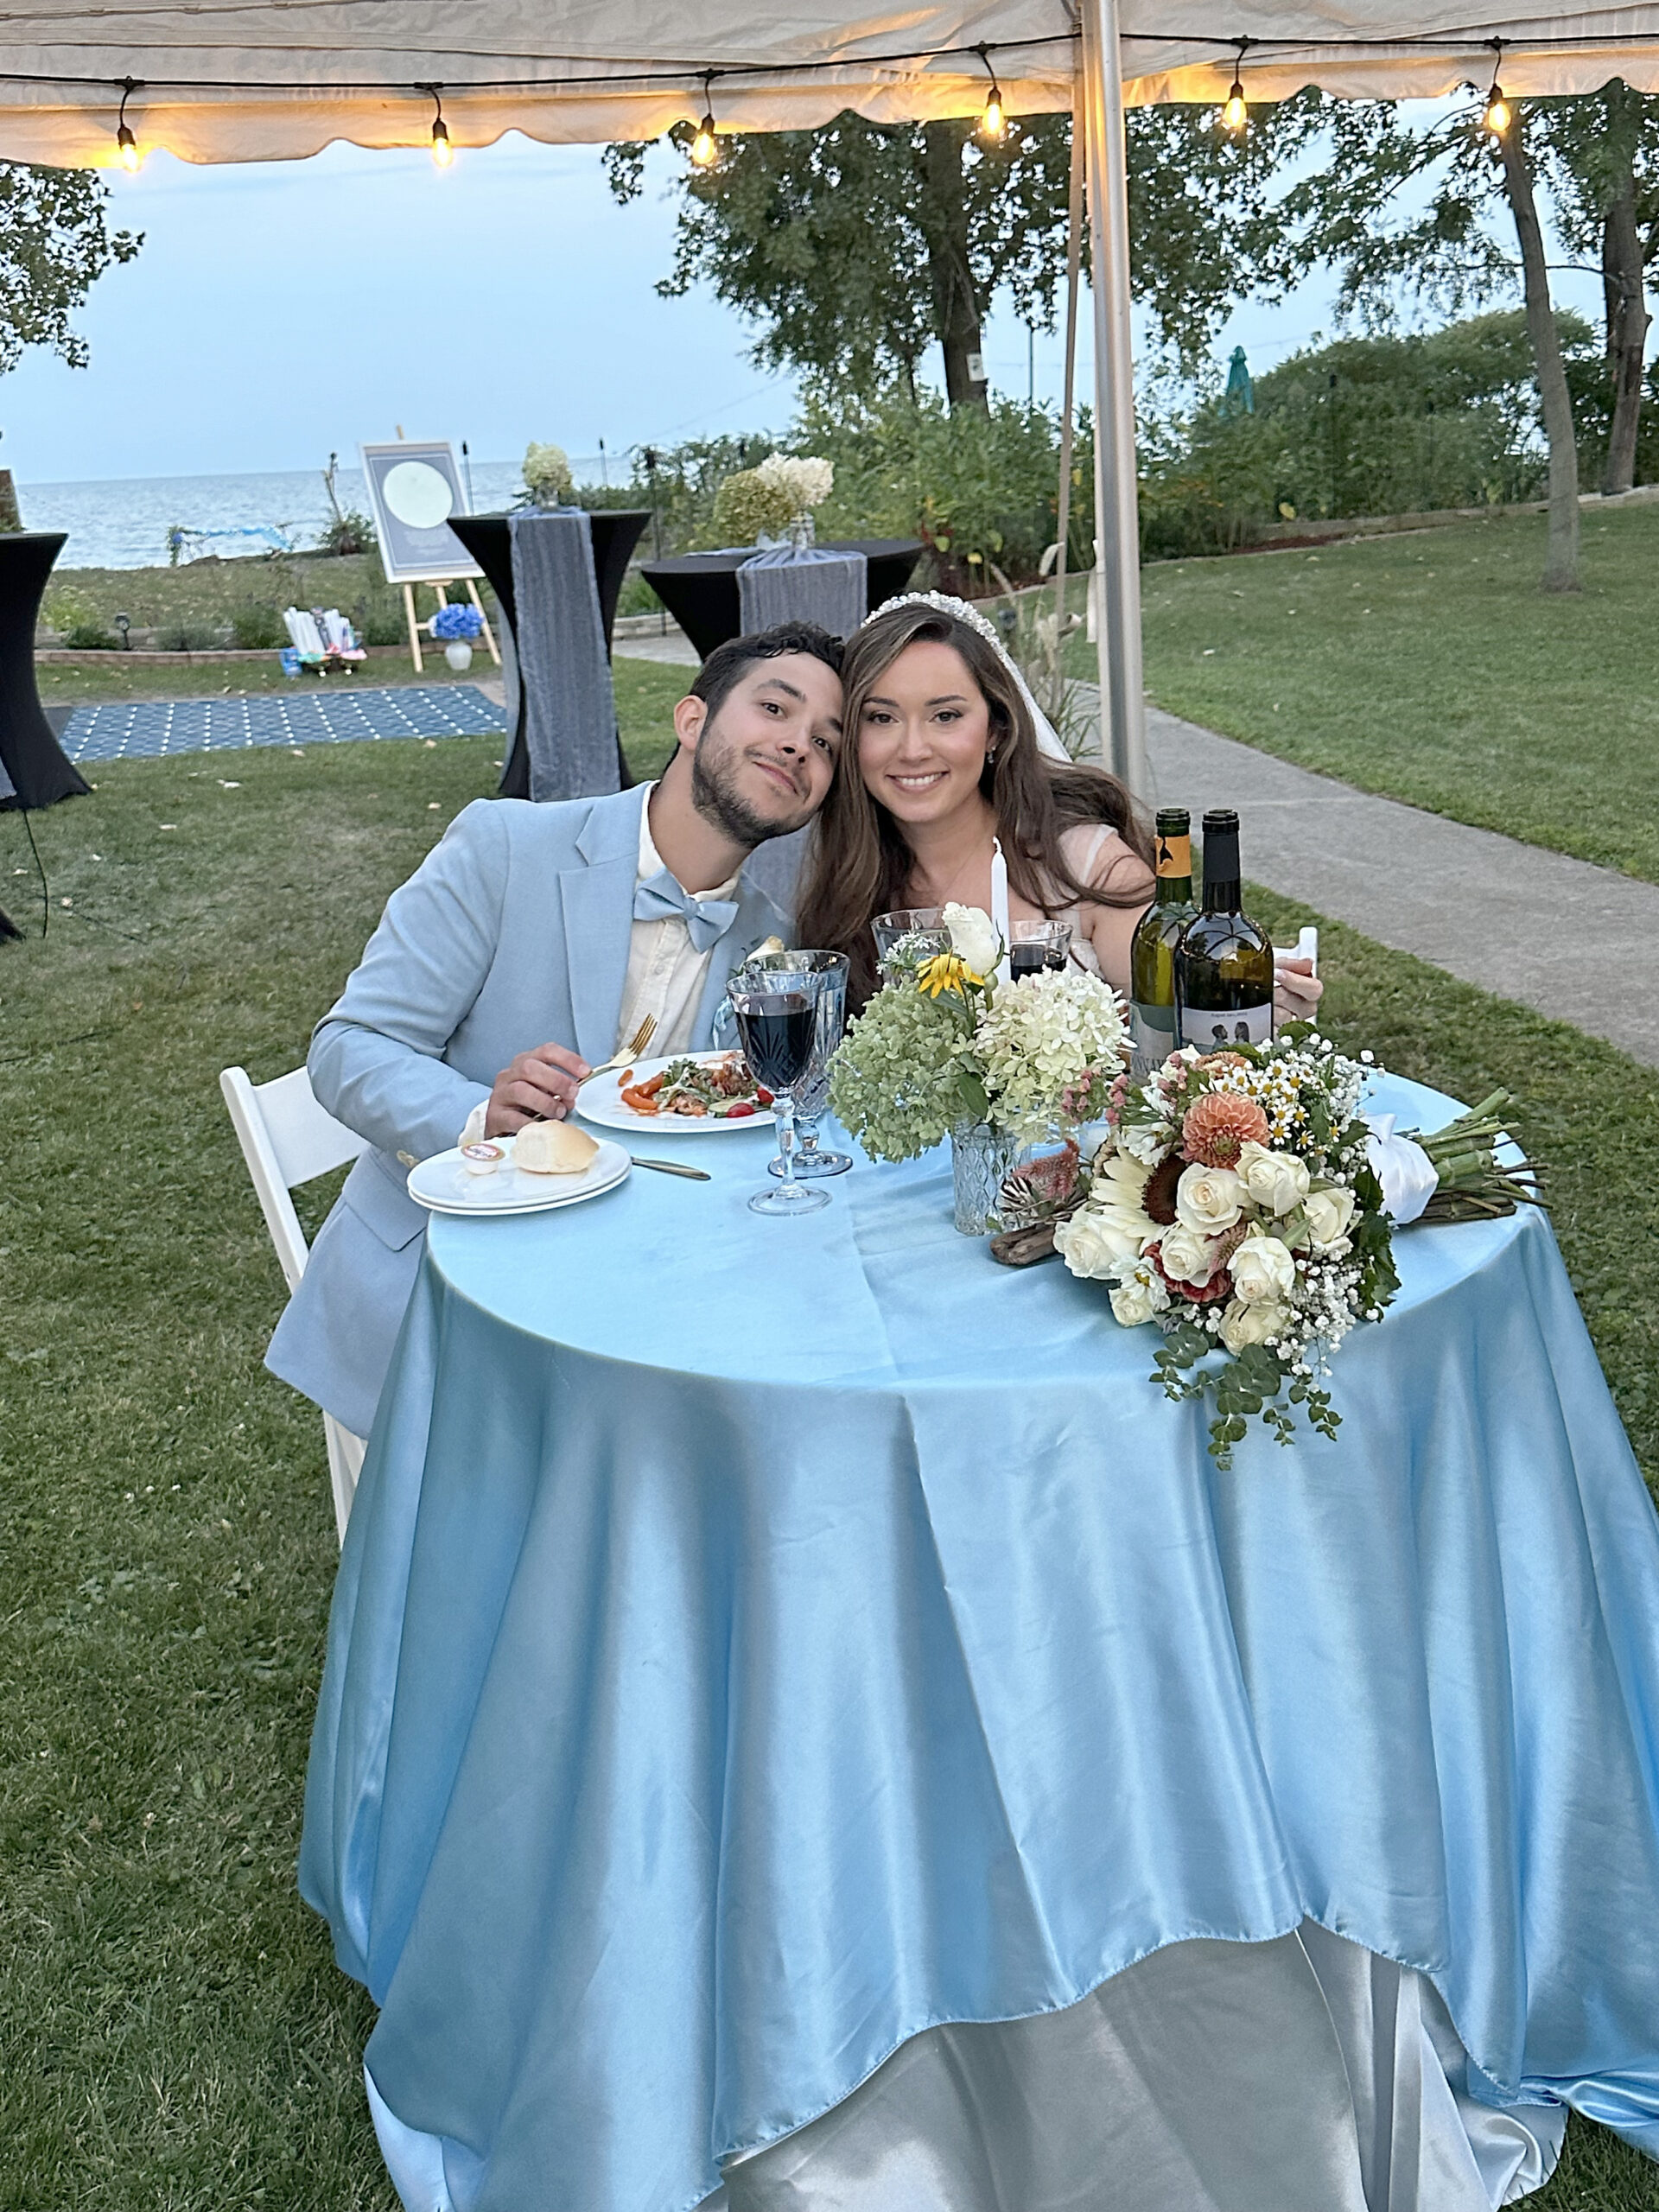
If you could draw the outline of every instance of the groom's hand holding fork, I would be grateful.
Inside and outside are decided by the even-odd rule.
[[[580,1084],[590,1071],[588,1063],[575,1052],[549,1042],[519,1054],[495,1077],[486,1116],[484,1135],[488,1138],[513,1134],[533,1119],[563,1119],[570,1109]]]

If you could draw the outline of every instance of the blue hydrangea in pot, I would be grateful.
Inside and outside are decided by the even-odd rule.
[[[474,641],[482,633],[483,618],[478,608],[469,604],[450,602],[441,607],[431,620],[430,632],[435,640],[444,643],[446,663],[457,672],[463,672],[471,666]]]

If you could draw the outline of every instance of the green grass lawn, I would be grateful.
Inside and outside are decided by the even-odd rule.
[[[1582,594],[1548,598],[1538,591],[1546,526],[1541,518],[1493,519],[1332,547],[1153,565],[1142,572],[1147,691],[1161,706],[1193,721],[1365,789],[1657,881],[1659,871],[1659,506],[1585,512]],[[1072,671],[1093,675],[1093,649],[1073,644]]]
[[[96,794],[34,818],[53,896],[49,935],[0,950],[0,2212],[393,2212],[364,2106],[359,2060],[372,2015],[294,1888],[303,1775],[336,1555],[320,1419],[261,1369],[283,1287],[216,1086],[220,1065],[239,1060],[261,1081],[295,1065],[392,888],[465,802],[494,787],[499,741],[286,748],[100,767]],[[1324,945],[1336,1033],[1466,1098],[1503,1082],[1522,1099],[1516,1126],[1552,1171],[1561,1243],[1625,1418],[1650,1475],[1659,1473],[1659,1291],[1628,1255],[1651,1249],[1659,1218],[1648,1158],[1659,1074],[1328,924]],[[1659,2171],[1596,2127],[1575,2122],[1547,2212],[1659,2212]],[[656,751],[681,672],[635,663],[620,688],[635,760]],[[28,919],[29,855],[17,816],[0,815],[3,901]],[[1298,913],[1261,893],[1253,904],[1280,935]],[[313,1187],[302,1211],[314,1230],[330,1189]]]

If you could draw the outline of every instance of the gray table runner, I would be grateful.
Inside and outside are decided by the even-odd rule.
[[[524,690],[530,798],[538,802],[613,792],[619,788],[617,726],[610,666],[606,650],[588,518],[580,508],[515,513],[510,524],[513,585],[517,612],[515,639],[518,676]]]
[[[779,546],[759,553],[737,570],[741,632],[746,635],[786,621],[811,621],[839,638],[847,638],[864,620],[868,609],[868,561],[864,553]]]

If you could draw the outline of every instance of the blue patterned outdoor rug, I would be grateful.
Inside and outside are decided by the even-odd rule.
[[[471,683],[286,693],[186,702],[143,701],[104,703],[75,709],[59,741],[70,760],[78,764],[270,746],[500,734],[505,713]]]

